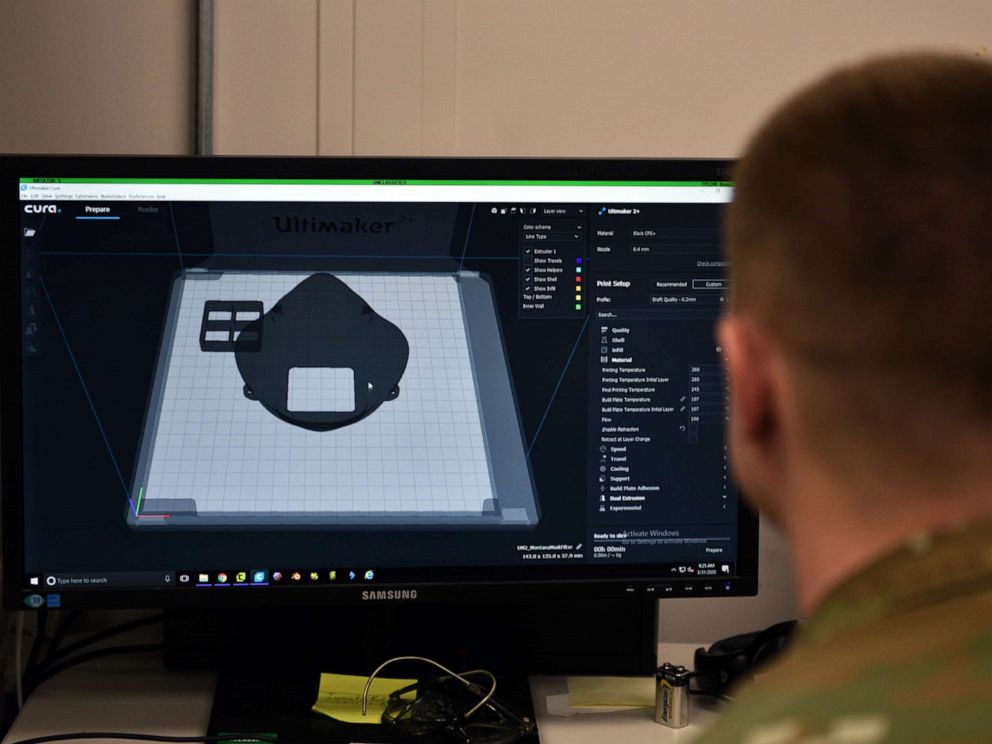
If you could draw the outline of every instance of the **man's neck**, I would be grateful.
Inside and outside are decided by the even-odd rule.
[[[884,493],[857,493],[821,479],[817,482],[805,483],[801,492],[797,491],[784,518],[784,527],[793,548],[797,599],[802,616],[808,617],[820,606],[829,593],[843,581],[919,534],[936,532],[992,515],[992,479],[981,480],[973,487],[956,486],[953,491],[923,495],[893,488]]]

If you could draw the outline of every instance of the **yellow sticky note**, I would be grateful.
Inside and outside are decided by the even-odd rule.
[[[646,707],[653,708],[655,703],[655,681],[653,677],[602,677],[568,677],[569,701],[573,708],[600,706]]]
[[[366,716],[362,717],[362,695],[368,677],[322,673],[320,679],[318,694],[312,710],[343,722],[379,724],[389,696],[393,692],[416,682],[411,679],[376,678],[370,686]],[[411,691],[401,697],[410,699],[416,698],[415,692]]]

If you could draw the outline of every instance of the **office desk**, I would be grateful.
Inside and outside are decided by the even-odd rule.
[[[112,731],[194,736],[205,734],[210,716],[215,676],[208,672],[168,671],[162,666],[160,654],[151,653],[94,660],[70,669],[46,682],[32,694],[2,744],[8,744],[31,737],[60,733],[87,731]],[[564,677],[533,677],[530,683],[542,744],[600,744],[611,741],[622,741],[626,744],[676,742],[687,743],[718,715],[712,706],[696,697],[692,698],[689,728],[675,730],[655,724],[652,711],[642,710],[603,714],[582,714],[569,718],[555,718],[547,714],[545,700],[547,695],[568,691]]]
[[[677,742],[684,744],[691,741],[718,717],[719,704],[700,700],[700,696],[691,696],[690,701],[690,725],[682,729],[671,729],[655,722],[653,710],[641,709],[623,712],[588,714],[579,714],[570,718],[556,718],[547,714],[544,702],[548,695],[568,692],[565,677],[531,677],[531,689],[542,744],[603,744],[607,742],[621,742],[628,744]]]

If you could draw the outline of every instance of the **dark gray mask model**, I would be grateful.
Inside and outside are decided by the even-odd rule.
[[[236,362],[244,382],[244,396],[259,402],[274,415],[291,424],[314,431],[329,431],[352,424],[370,415],[385,401],[395,399],[399,394],[399,383],[409,359],[409,343],[398,327],[375,312],[364,299],[338,278],[328,273],[317,273],[303,280],[266,313],[243,328],[234,344]],[[292,368],[352,369],[354,373],[354,410],[304,411],[289,409],[289,375]]]

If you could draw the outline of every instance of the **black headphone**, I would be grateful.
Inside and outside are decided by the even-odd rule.
[[[777,655],[787,644],[796,626],[797,621],[785,621],[773,625],[762,631],[733,636],[717,642],[708,649],[699,648],[695,651],[694,666],[696,685],[701,691],[722,695],[735,681],[753,678],[756,669]]]

